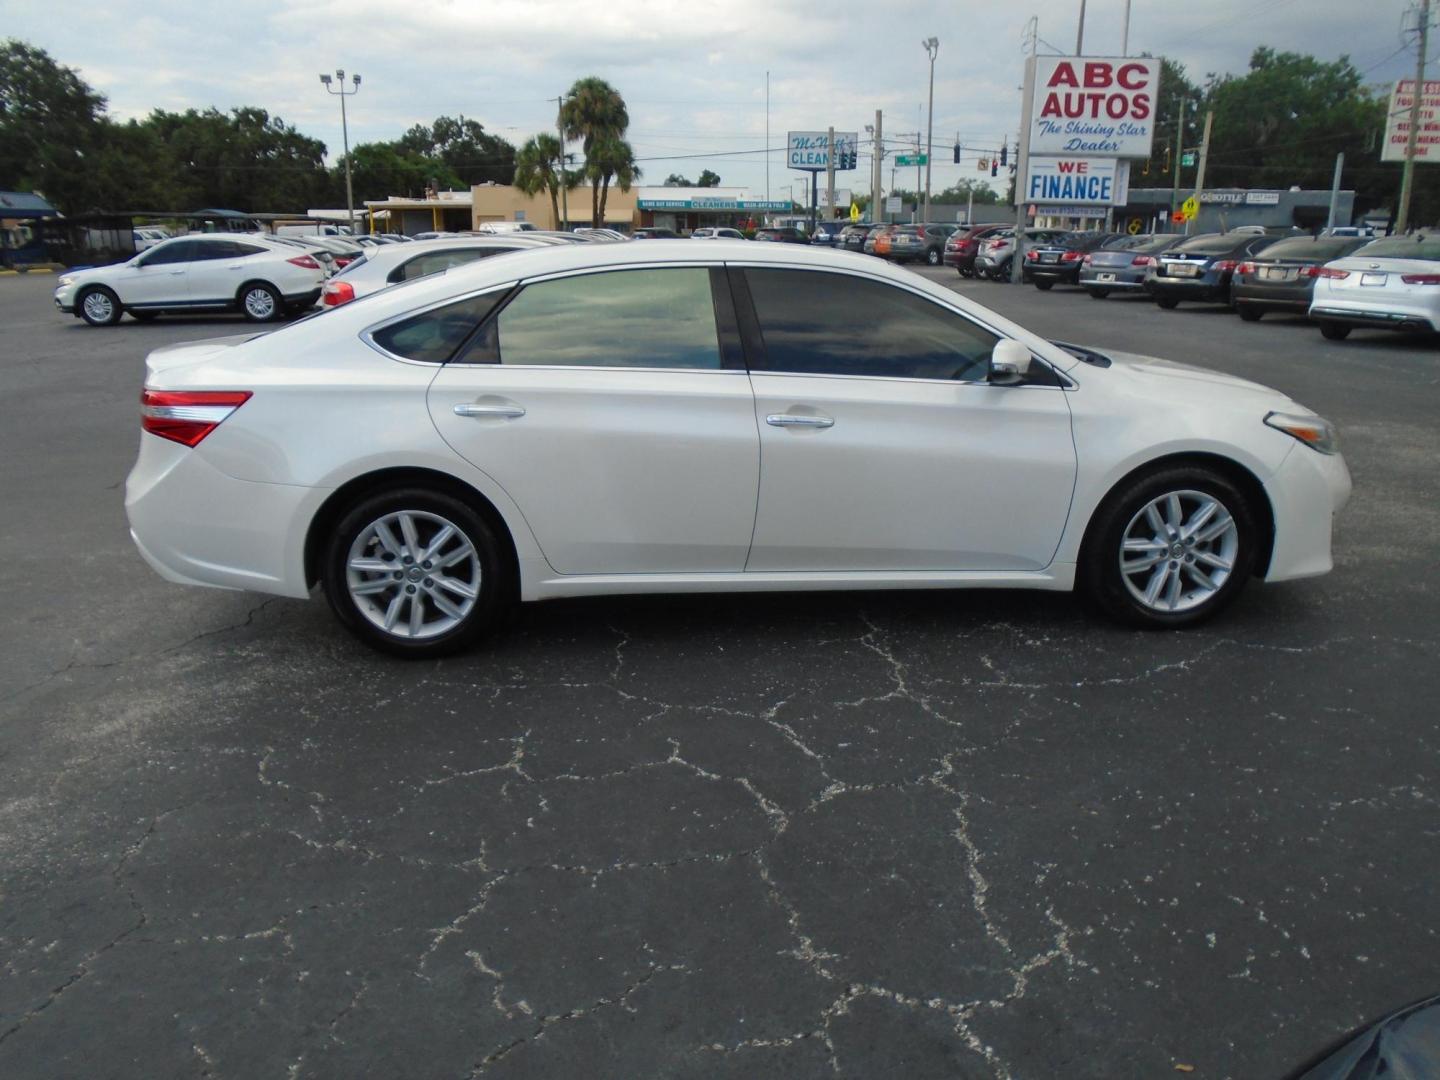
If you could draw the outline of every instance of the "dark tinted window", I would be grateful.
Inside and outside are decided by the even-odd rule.
[[[1354,253],[1357,257],[1376,258],[1403,258],[1427,260],[1440,260],[1440,235],[1418,234],[1414,235],[1389,237],[1372,241]]]
[[[488,256],[514,249],[497,247],[485,248],[457,249],[453,250],[427,253],[409,260],[393,270],[386,279],[392,283],[414,279],[447,270],[452,267],[466,264]]]
[[[175,240],[155,246],[143,256],[142,265],[150,266],[192,261],[197,258],[198,241],[184,240]]]
[[[764,343],[766,370],[835,375],[974,380],[985,379],[990,355],[998,337],[958,315],[898,287],[841,274],[787,270],[749,269],[745,271]]]
[[[1331,237],[1315,239],[1307,237],[1283,239],[1267,248],[1263,253],[1266,258],[1286,259],[1304,259],[1320,262],[1328,261],[1342,257],[1355,249],[1365,241],[1354,238],[1335,238]]]
[[[476,327],[484,320],[503,296],[504,292],[491,292],[432,309],[392,324],[372,334],[376,344],[390,353],[416,361],[442,363],[448,360]]]
[[[259,246],[236,241],[231,243],[236,255],[242,257],[264,253],[270,250]]]
[[[507,365],[532,365],[719,369],[722,365],[709,272],[706,268],[680,267],[675,268],[611,271],[530,284],[502,310],[496,320],[500,362]]]

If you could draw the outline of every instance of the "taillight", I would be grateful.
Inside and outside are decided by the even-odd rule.
[[[142,392],[142,430],[193,448],[253,395],[250,391],[155,391],[147,389]]]
[[[1088,253],[1083,256],[1082,265],[1087,267],[1093,265],[1093,256]]]
[[[1239,275],[1253,275],[1256,271],[1255,264],[1248,262],[1242,262],[1235,268],[1235,272]]]
[[[335,258],[335,263],[337,267],[344,268],[354,261],[355,256],[337,255]]]
[[[1150,266],[1155,264],[1155,259],[1147,255],[1138,255],[1132,259],[1132,266]]]
[[[1440,284],[1440,274],[1435,274],[1423,273],[1419,274],[1402,275],[1401,279],[1403,283],[1415,285],[1433,285]]]
[[[1025,258],[1028,261],[1038,260],[1039,256],[1038,251],[1032,249],[1032,250],[1026,252]]]
[[[1314,265],[1300,267],[1297,271],[1297,276],[1301,278],[1314,278],[1318,276],[1320,268]]]
[[[1211,268],[1213,271],[1222,273],[1233,271],[1237,264],[1232,260],[1222,260],[1214,263]]]
[[[324,285],[322,292],[322,302],[324,306],[339,306],[354,300],[355,296],[353,286],[347,282],[331,280]]]
[[[1346,279],[1349,275],[1349,271],[1331,268],[1322,266],[1317,271],[1315,276],[1322,278],[1337,279]]]
[[[1073,251],[1067,251],[1062,254],[1061,261],[1064,262],[1071,262],[1078,261],[1085,257],[1082,253]]]
[[[307,254],[290,258],[286,260],[289,263],[310,270],[318,270],[322,269],[320,263],[312,256]]]

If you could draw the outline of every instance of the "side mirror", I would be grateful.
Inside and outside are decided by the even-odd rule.
[[[989,363],[988,380],[993,385],[1014,385],[1020,383],[1029,371],[1031,360],[1030,350],[1022,343],[1009,339],[1001,339],[993,349]]]

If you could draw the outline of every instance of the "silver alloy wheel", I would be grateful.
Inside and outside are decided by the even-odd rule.
[[[455,628],[469,616],[480,596],[482,569],[475,545],[455,523],[429,511],[403,510],[384,515],[361,530],[350,547],[346,564],[347,589],[358,611],[384,633],[411,640],[431,638]]]
[[[1151,500],[1134,515],[1124,532],[1118,558],[1121,576],[1131,595],[1147,609],[1167,613],[1191,610],[1207,602],[1219,592],[1232,573],[1239,549],[1239,530],[1229,509],[1211,494],[1189,489],[1170,492]]]
[[[267,320],[275,315],[276,305],[275,298],[268,289],[260,288],[252,288],[245,293],[243,300],[245,310],[248,315],[257,320]]]
[[[86,294],[83,301],[83,309],[86,316],[95,322],[106,322],[114,317],[114,305],[109,295],[102,291],[95,290]]]

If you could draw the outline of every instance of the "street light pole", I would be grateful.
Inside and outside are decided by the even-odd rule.
[[[1425,71],[1430,13],[1430,0],[1422,0],[1419,16],[1417,58],[1414,90],[1410,110],[1408,139],[1403,167],[1399,209],[1394,230],[1398,234],[1404,234],[1408,229],[1415,159],[1420,125],[1421,103],[1425,85]]]
[[[566,174],[566,161],[563,105],[564,95],[557,96],[557,135],[559,143],[559,156],[557,178],[561,191],[562,219],[560,225],[562,231],[569,231],[568,212],[568,186]],[[604,222],[591,222],[593,228],[604,228]]]
[[[930,222],[931,175],[931,158],[933,154],[933,102],[934,68],[939,43],[937,38],[931,37],[921,43],[927,51],[930,63],[929,88],[929,105],[927,119],[926,163],[923,222]]]
[[[340,96],[342,112],[342,134],[345,164],[347,197],[347,209],[350,231],[353,236],[355,229],[352,170],[348,144],[348,122],[345,99],[357,93],[361,82],[361,76],[357,74],[352,75],[352,88],[347,91],[345,81],[345,71],[338,68],[333,79],[338,82],[338,90],[332,83],[332,76],[323,73],[318,77],[329,93]]]

